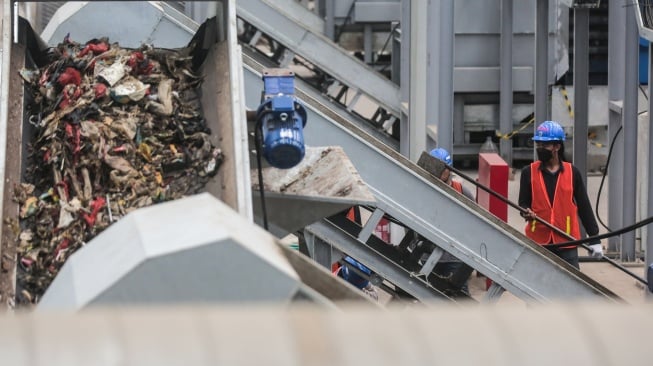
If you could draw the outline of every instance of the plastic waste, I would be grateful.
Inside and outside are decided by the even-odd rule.
[[[34,70],[24,69],[19,71],[31,100],[29,120],[34,129],[26,162],[24,181],[14,187],[14,199],[20,208],[16,214],[16,236],[19,267],[15,285],[22,290],[16,296],[16,306],[39,302],[40,298],[65,262],[73,253],[126,214],[139,208],[201,192],[206,184],[218,171],[224,159],[222,152],[210,142],[218,140],[211,133],[202,115],[197,89],[203,80],[193,72],[191,49],[176,50],[159,50],[146,45],[137,50],[125,49],[105,38],[82,44],[74,42],[68,36],[59,46],[46,50],[50,63]]]

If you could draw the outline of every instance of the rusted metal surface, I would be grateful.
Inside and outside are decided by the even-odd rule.
[[[268,217],[271,223],[271,232],[280,237],[288,233],[298,230],[311,223],[344,210],[355,205],[374,205],[375,199],[349,159],[340,146],[331,146],[327,147],[307,147],[306,154],[301,163],[290,169],[279,169],[269,166],[263,169],[265,196]],[[262,214],[257,176],[257,169],[252,169],[252,176],[255,214],[259,219]]]
[[[0,308],[4,307],[13,308],[15,303],[16,279],[16,257],[17,243],[16,239],[20,230],[17,221],[19,206],[13,199],[13,187],[21,183],[21,164],[25,159],[25,148],[22,143],[23,137],[24,90],[20,76],[16,71],[24,67],[26,48],[20,44],[11,44],[11,55],[9,81],[8,120],[6,134],[5,167],[2,215],[3,220],[2,225],[1,245],[0,292],[1,297]]]
[[[265,191],[305,196],[336,197],[364,201],[374,201],[374,197],[367,189],[366,185],[340,146],[330,146],[328,147],[308,147],[303,161],[295,167],[290,169],[278,169],[270,167],[263,169]],[[258,182],[253,180],[254,189],[258,189]]]

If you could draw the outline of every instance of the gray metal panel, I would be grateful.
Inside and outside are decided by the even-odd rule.
[[[201,302],[226,301],[289,301],[299,287],[299,278],[280,251],[274,238],[266,232],[250,223],[215,197],[206,193],[141,209],[129,214],[96,237],[84,247],[71,256],[44,295],[38,306],[39,309],[61,309],[76,310],[90,305]]]
[[[282,8],[262,0],[238,0],[237,5],[237,15],[255,26],[262,31],[274,37],[277,41],[314,64],[340,81],[367,94],[372,99],[397,117],[400,109],[399,90],[396,85],[360,61],[351,56],[344,50],[321,34],[322,30],[316,32],[303,23],[303,18],[316,16],[298,3],[291,3]]]
[[[397,1],[392,2],[384,1],[379,1],[365,2],[357,1],[354,6],[354,22],[388,22],[400,20],[401,11],[400,10],[400,3]]]
[[[500,83],[500,67],[494,67],[479,68],[473,67],[457,67],[454,72],[454,91],[458,93],[461,92],[492,92],[498,90]],[[512,67],[513,91],[531,92],[533,88],[533,69],[530,67]]]
[[[499,66],[500,58],[500,36],[496,34],[457,35],[455,43],[455,63],[456,67],[495,67]],[[513,49],[512,58],[514,66],[527,66],[532,67],[534,64],[534,39],[532,35],[514,34],[513,39]]]
[[[42,34],[43,39],[51,45],[61,42],[66,34],[70,33],[72,39],[83,42],[93,38],[109,37],[111,42],[120,42],[121,46],[126,47],[139,48],[143,42],[157,41],[156,47],[177,48],[186,46],[190,38],[197,28],[197,24],[186,21],[180,21],[177,16],[181,14],[169,7],[163,8],[151,2],[95,2],[79,3],[69,2],[59,8],[46,27]],[[168,16],[166,11],[174,12],[174,16]],[[110,27],[101,27],[108,23]],[[179,32],[180,28],[186,31]]]
[[[241,244],[231,238],[215,244],[210,244],[178,252],[172,255],[149,258],[126,274],[110,287],[89,302],[87,306],[144,305],[190,303],[211,303],[216,302],[229,303],[256,302],[260,301],[288,303],[298,289],[299,284],[297,280],[280,271],[275,270],[266,262],[270,259],[261,257],[243,248]],[[92,275],[92,273],[78,273],[79,276]]]
[[[377,198],[378,207],[472,267],[483,273],[520,298],[541,301],[556,298],[607,298],[615,295],[544,249],[529,241],[520,233],[468,200],[459,196],[449,187],[420,169],[396,152],[374,141],[370,141],[368,136],[343,120],[333,121],[337,116],[329,115],[328,107],[309,100],[309,96],[297,89],[297,96],[307,104],[308,120],[313,122],[305,131],[306,141],[318,145],[341,145]],[[245,85],[248,90],[261,91],[260,71],[245,67]],[[246,100],[249,107],[255,107],[258,103],[258,96]]]
[[[486,0],[482,1],[472,0],[455,0],[455,30],[457,34],[473,34],[500,33],[500,18],[501,0]],[[513,29],[516,34],[527,33],[534,34],[535,28],[535,0],[520,1],[516,1],[514,5],[514,14]]]

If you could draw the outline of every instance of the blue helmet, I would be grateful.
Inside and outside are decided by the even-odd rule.
[[[369,281],[353,271],[350,271],[347,265],[343,265],[337,275],[342,278],[358,288],[361,289],[365,288],[369,283]],[[359,262],[352,258],[347,256],[343,259],[350,265],[351,265],[367,275],[371,275],[372,271]]]
[[[554,141],[565,141],[565,133],[562,127],[558,122],[552,121],[545,121],[538,126],[533,137],[533,141],[539,141],[543,142]]]
[[[441,160],[445,162],[447,165],[451,166],[452,164],[452,160],[451,156],[447,150],[443,148],[436,148],[432,150],[431,149],[430,154],[431,156]]]

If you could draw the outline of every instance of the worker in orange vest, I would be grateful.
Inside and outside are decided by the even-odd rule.
[[[434,269],[435,274],[444,277],[449,277],[452,284],[455,288],[469,294],[467,280],[473,269],[462,262],[457,258],[447,252],[445,252]],[[453,179],[449,169],[444,169],[439,178],[453,188],[459,193],[474,201],[475,201],[474,194],[459,181]],[[445,148],[435,148],[428,154],[444,162],[447,166],[451,166],[453,162],[451,155]]]
[[[565,132],[559,123],[552,121],[545,121],[538,126],[533,138],[537,152],[538,160],[523,169],[521,173],[519,199],[519,205],[526,210],[522,214],[526,221],[525,233],[529,238],[548,249],[573,266],[579,268],[577,247],[547,248],[547,245],[569,241],[569,239],[554,232],[548,227],[533,218],[536,216],[552,224],[576,239],[580,239],[579,217],[588,235],[593,236],[597,235],[599,230],[587,193],[586,188],[579,170],[566,160],[564,154],[564,148]],[[599,240],[590,242],[591,255],[600,258],[603,254],[602,246]]]

